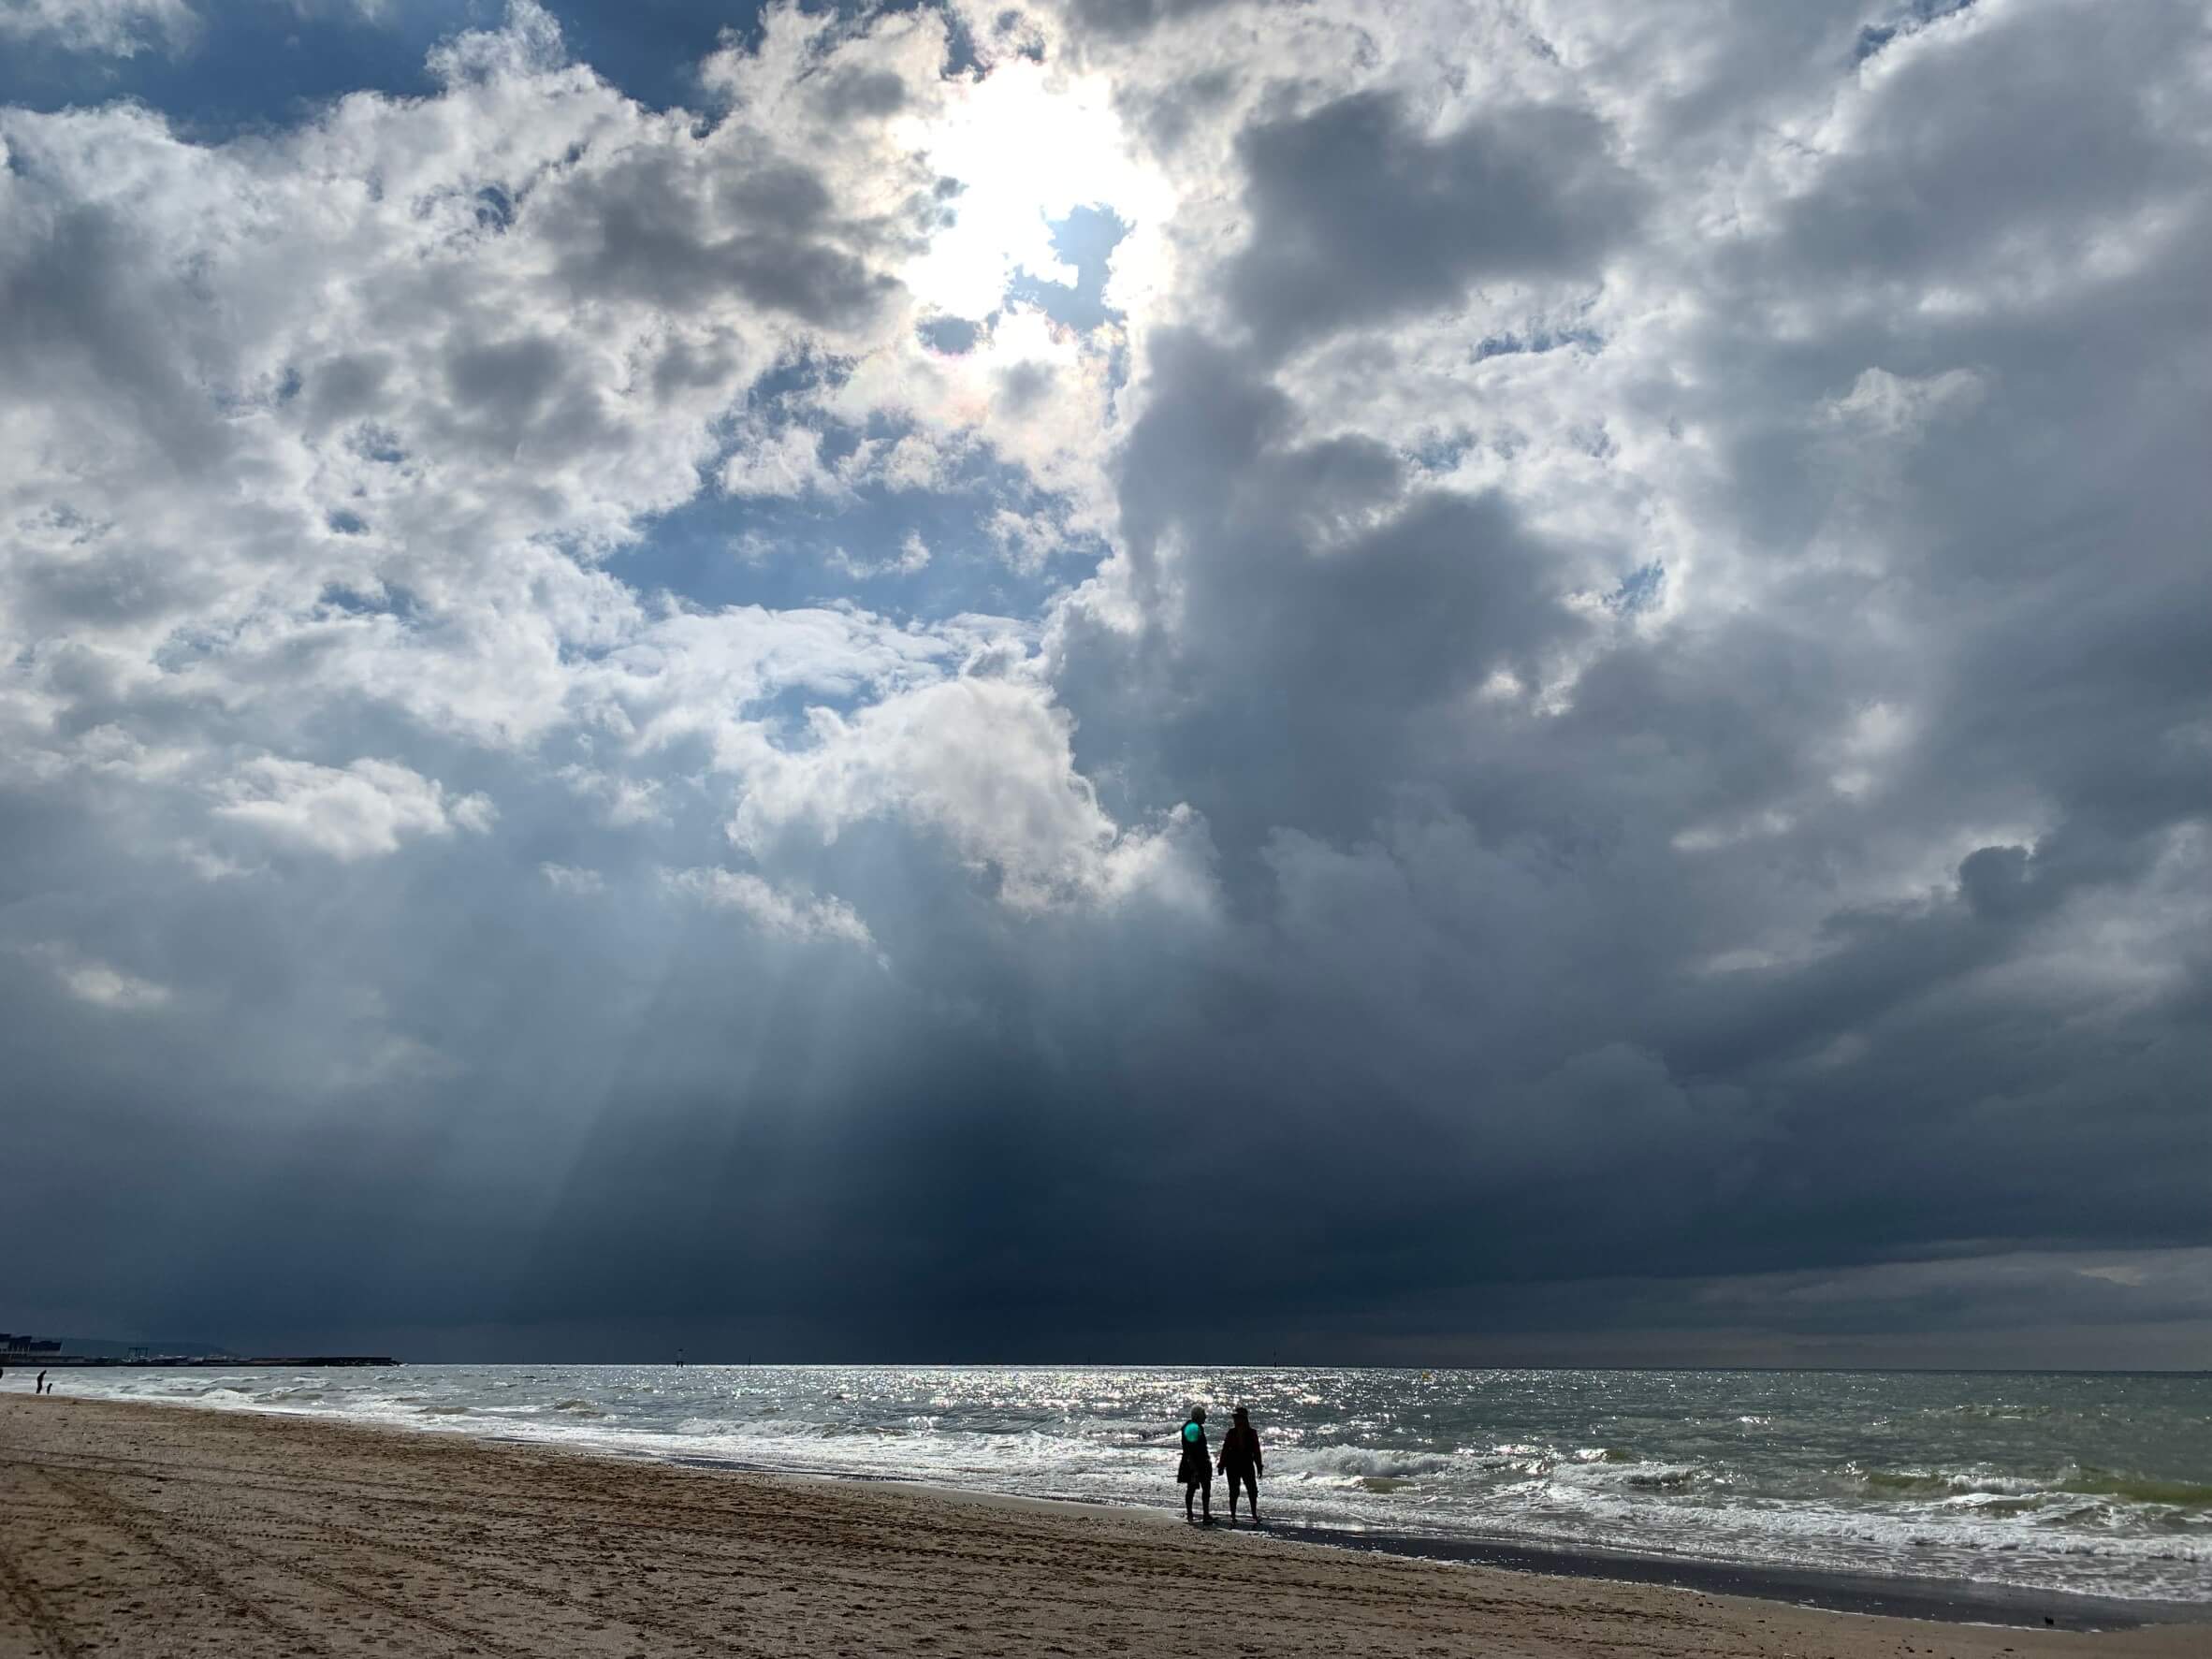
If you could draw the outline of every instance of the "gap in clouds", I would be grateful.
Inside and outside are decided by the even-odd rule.
[[[152,7],[122,34],[129,51],[64,44],[51,36],[23,36],[0,54],[0,102],[42,110],[127,96],[160,109],[181,127],[208,141],[293,125],[332,101],[364,91],[412,98],[434,90],[424,62],[430,50],[461,29],[497,27],[506,8],[488,0],[203,0],[188,7],[192,22],[167,31]],[[729,33],[744,44],[758,45],[764,5],[693,5],[685,0],[565,0],[550,7],[575,57],[650,109],[702,109],[706,97],[697,68]]]

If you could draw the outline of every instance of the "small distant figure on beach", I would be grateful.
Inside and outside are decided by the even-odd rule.
[[[1180,1433],[1181,1456],[1177,1478],[1185,1488],[1186,1521],[1198,1521],[1200,1518],[1192,1513],[1193,1498],[1202,1494],[1204,1510],[1202,1524],[1211,1525],[1211,1493],[1213,1464],[1205,1427],[1206,1411],[1202,1405],[1194,1405]]]
[[[1234,1409],[1232,1427],[1225,1436],[1218,1465],[1229,1480],[1230,1526],[1235,1524],[1240,1483],[1247,1495],[1252,1524],[1259,1525],[1256,1480],[1263,1470],[1263,1457],[1259,1439],[1250,1423],[1248,1409],[1240,1405]]]
[[[35,1394],[45,1394],[48,1390],[47,1378],[47,1373],[43,1370],[37,1374],[35,1386]]]

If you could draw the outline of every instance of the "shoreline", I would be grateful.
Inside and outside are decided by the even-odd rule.
[[[1362,1535],[1328,1528],[1285,1528],[1277,1535],[1302,1544],[1477,1565],[1536,1576],[1646,1585],[1691,1594],[1721,1594],[1845,1614],[2022,1630],[2059,1629],[2091,1633],[2212,1624],[2212,1604],[2130,1599],[1965,1580],[1857,1575],[1821,1569],[1659,1554],[1640,1555],[1594,1548],[1482,1538],[1431,1538],[1410,1534]]]
[[[1300,1548],[1332,1550],[1483,1567],[1535,1576],[1641,1585],[1697,1594],[1721,1594],[1833,1612],[2016,1629],[2059,1629],[2093,1633],[2163,1626],[2212,1624],[2212,1603],[2133,1599],[1980,1581],[1847,1573],[1816,1567],[1606,1550],[1597,1546],[1466,1535],[1448,1536],[1386,1529],[1269,1522],[1259,1528],[1240,1525],[1235,1532]],[[490,1436],[488,1443],[539,1447],[584,1457],[603,1456],[757,1477],[915,1492],[942,1500],[1185,1525],[1172,1499],[1157,1508],[1048,1493],[1008,1493],[882,1475],[786,1469],[706,1456],[601,1451],[520,1437]],[[1230,1532],[1224,1514],[1214,1530]]]
[[[131,1403],[0,1395],[0,1659],[62,1654],[544,1653],[645,1656],[683,1653],[989,1655],[1148,1653],[1221,1640],[1284,1659],[1357,1652],[1390,1659],[1492,1649],[1539,1659],[2177,1659],[2203,1650],[2201,1623],[2091,1631],[1917,1620],[1836,1611],[1729,1593],[1341,1547],[1346,1542],[1186,1526],[1176,1515],[843,1479],[796,1478],[272,1414]]]

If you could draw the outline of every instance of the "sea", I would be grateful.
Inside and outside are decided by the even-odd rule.
[[[1889,1579],[1928,1579],[2147,1603],[2212,1604],[2212,1375],[1675,1370],[1444,1370],[654,1365],[425,1365],[367,1370],[97,1370],[61,1374],[65,1392],[332,1419],[714,1465],[907,1481],[997,1492],[1180,1510],[1175,1434],[1190,1404],[1206,1404],[1216,1445],[1234,1405],[1247,1406],[1264,1445],[1263,1513],[1312,1538],[1498,1542]]]

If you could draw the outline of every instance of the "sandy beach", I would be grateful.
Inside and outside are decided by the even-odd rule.
[[[90,1654],[1152,1654],[1636,1655],[1639,1658],[2026,1659],[2030,1655],[2170,1656],[2204,1652],[2205,1626],[2152,1626],[2094,1635],[1821,1612],[1770,1601],[1333,1550],[1186,1525],[1168,1512],[1128,1516],[872,1485],[761,1477],[271,1417],[71,1400],[0,1398],[0,1657]]]

